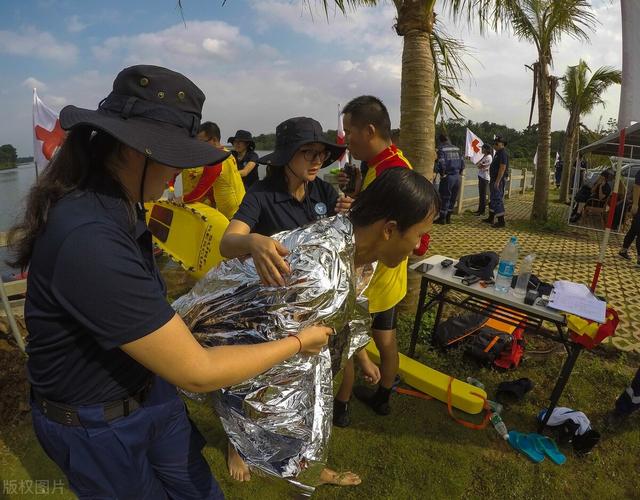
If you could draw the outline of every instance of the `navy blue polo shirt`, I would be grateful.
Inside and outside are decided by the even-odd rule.
[[[239,170],[244,169],[249,162],[255,162],[256,164],[250,173],[246,176],[241,178],[246,190],[254,184],[259,181],[258,166],[258,162],[259,158],[258,154],[254,151],[249,150],[245,152],[244,156],[240,161],[238,158],[238,154],[236,151],[232,151],[233,156],[236,158],[237,166]]]
[[[301,202],[289,194],[281,181],[267,178],[256,183],[246,194],[238,210],[233,218],[247,224],[253,233],[270,236],[281,231],[296,229],[323,218],[335,215],[335,208],[338,198],[338,193],[330,184],[318,178],[307,184],[307,194]]]
[[[509,163],[508,156],[505,149],[495,151],[490,167],[490,176],[491,180],[495,180],[498,176],[500,165],[502,164],[506,165],[506,169],[503,178],[505,178],[509,169]]]
[[[137,392],[152,376],[151,372],[122,351],[119,346],[143,337],[167,323],[175,313],[165,298],[166,288],[154,261],[151,236],[141,213],[133,214],[112,186],[103,192],[75,191],[65,196],[50,209],[43,231],[36,239],[28,274],[25,316],[28,333],[28,373],[33,389],[43,398],[71,405],[92,404],[120,399]]]

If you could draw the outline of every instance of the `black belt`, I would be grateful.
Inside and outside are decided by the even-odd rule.
[[[79,418],[77,407],[70,406],[62,403],[55,402],[42,398],[32,389],[31,393],[34,402],[38,407],[44,416],[53,421],[68,426],[83,426]],[[102,403],[105,421],[109,422],[118,418],[127,416],[141,407],[147,396],[151,384],[145,384],[145,386],[133,395],[127,398],[110,402]]]

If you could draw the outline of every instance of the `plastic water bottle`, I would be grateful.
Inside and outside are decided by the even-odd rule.
[[[521,264],[519,272],[515,289],[511,290],[513,295],[518,298],[523,298],[526,296],[528,284],[532,273],[533,266],[533,262],[535,258],[535,254],[531,254],[524,258],[523,263]]]
[[[472,377],[468,377],[466,380],[469,384],[484,390],[485,386],[478,380]]]
[[[495,284],[495,290],[500,293],[507,293],[511,288],[512,279],[518,258],[517,238],[512,236],[502,252],[500,258]]]
[[[497,432],[504,440],[508,440],[509,436],[507,428],[503,421],[498,413],[492,413],[490,419],[491,422]]]
[[[499,403],[490,400],[486,400],[490,408],[490,411],[496,414],[501,414],[503,410],[503,405]]]

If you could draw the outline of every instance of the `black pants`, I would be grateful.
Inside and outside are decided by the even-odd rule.
[[[623,246],[625,249],[629,249],[635,238],[636,247],[637,255],[640,260],[640,209],[633,218],[631,224],[631,226],[626,234],[623,242]]]
[[[639,409],[640,407],[640,370],[639,368],[629,387],[625,389],[616,402],[615,408],[617,413],[624,414],[629,414]]]
[[[480,213],[484,213],[486,209],[487,200],[487,196],[489,181],[481,177],[478,177],[479,202],[478,211]]]

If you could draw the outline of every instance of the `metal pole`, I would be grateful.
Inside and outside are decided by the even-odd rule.
[[[624,128],[620,130],[616,173],[610,201],[608,218],[600,249],[600,251],[593,278],[591,285],[591,291],[595,293],[601,271],[603,265],[615,213],[615,208],[617,203],[618,187],[621,175],[622,163],[622,159],[624,155],[625,135],[625,130]]]

